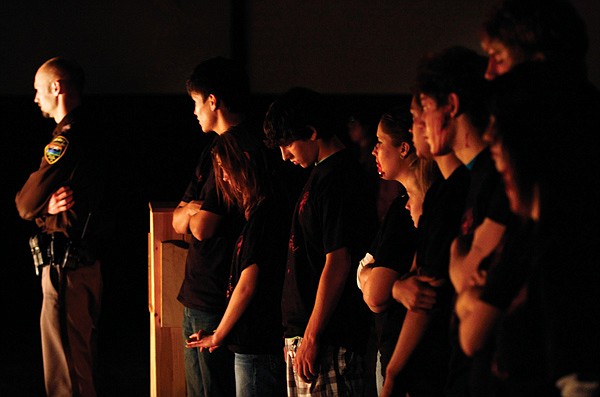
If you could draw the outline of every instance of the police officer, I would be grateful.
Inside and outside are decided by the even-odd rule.
[[[34,220],[41,230],[31,244],[40,257],[35,263],[43,267],[41,280],[43,297],[40,321],[45,383],[47,396],[96,396],[94,366],[102,288],[102,279],[100,271],[100,258],[104,219],[98,204],[102,201],[103,184],[101,178],[98,139],[81,104],[84,74],[80,66],[74,61],[58,57],[46,61],[35,74],[35,100],[45,118],[53,118],[57,124],[49,143],[45,146],[39,169],[31,174],[16,196],[16,206],[21,217],[26,220]]]

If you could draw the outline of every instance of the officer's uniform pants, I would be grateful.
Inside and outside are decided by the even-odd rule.
[[[97,328],[99,319],[102,288],[102,280],[99,261],[91,265],[72,270],[57,269],[50,266],[43,267],[42,282],[43,299],[40,319],[45,385],[48,397],[63,396],[96,396],[95,382],[95,365],[97,342]]]

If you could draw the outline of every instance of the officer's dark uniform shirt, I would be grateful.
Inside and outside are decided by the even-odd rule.
[[[104,248],[100,245],[108,238],[106,234],[109,216],[102,205],[106,176],[103,171],[102,149],[99,139],[100,135],[93,124],[89,120],[89,116],[81,106],[66,115],[54,129],[52,140],[46,145],[39,169],[31,174],[22,188],[16,195],[16,205],[21,218],[28,220],[34,220],[44,233],[59,232],[74,240],[79,240],[86,224],[85,239],[96,256],[100,256]],[[52,216],[46,212],[51,195],[62,186],[69,186],[73,191],[75,205],[69,210]]]

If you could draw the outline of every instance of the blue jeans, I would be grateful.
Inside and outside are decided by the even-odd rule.
[[[235,353],[235,366],[236,392],[236,397],[269,397],[286,396],[285,365],[282,354],[276,354],[272,355],[266,354],[245,354]]]
[[[233,355],[226,347],[221,347],[210,353],[206,349],[203,353],[197,348],[191,349],[185,347],[185,340],[192,334],[202,329],[210,331],[216,329],[222,317],[221,314],[206,312],[184,307],[183,324],[183,335],[184,361],[186,376],[187,397],[235,396],[235,384],[233,366]]]

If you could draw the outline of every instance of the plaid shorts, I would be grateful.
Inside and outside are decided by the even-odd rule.
[[[363,390],[363,357],[359,354],[348,350],[342,347],[322,346],[319,355],[319,362],[320,366],[317,378],[312,383],[306,383],[294,372],[293,365],[297,350],[302,342],[302,337],[285,338],[288,397],[317,396],[362,396]]]

